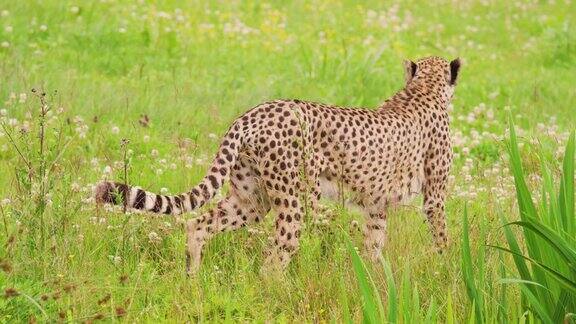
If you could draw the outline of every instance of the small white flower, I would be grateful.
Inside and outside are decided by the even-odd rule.
[[[8,198],[4,198],[6,199],[3,199],[0,203],[2,206],[6,206],[10,204],[11,202],[12,201]]]
[[[165,195],[166,194],[168,193],[168,189],[164,187],[160,189],[160,193]]]
[[[145,135],[143,138],[144,143],[145,142],[149,142],[150,140],[150,136],[149,135]]]
[[[80,8],[76,6],[72,6],[70,9],[71,12],[75,14],[78,14],[80,12]]]
[[[0,44],[1,47],[6,48],[10,47],[10,43],[6,41],[4,41],[1,43]]]
[[[0,14],[2,17],[6,17],[11,13],[7,10],[2,10],[0,13]]]
[[[0,112],[0,117],[4,117],[7,116],[7,110],[5,109],[1,109]]]
[[[148,236],[150,243],[158,243],[162,241],[162,238],[155,232],[153,231],[149,233]]]
[[[213,133],[209,133],[208,136],[210,139],[214,139],[213,140],[218,138],[218,137],[217,135]]]
[[[44,32],[47,31],[48,27],[47,26],[43,24],[44,25],[42,25],[39,27],[40,31]]]
[[[11,33],[13,31],[13,27],[9,25],[6,25],[4,29],[6,33]]]
[[[112,133],[115,134],[119,134],[120,130],[119,127],[115,126],[113,126],[111,130]]]
[[[126,33],[126,28],[122,27],[121,26],[118,30],[119,33]]]
[[[151,156],[153,157],[157,157],[159,154],[158,150],[154,149],[151,151]]]
[[[112,169],[111,166],[105,166],[104,170],[103,168],[103,173],[106,175],[110,175],[112,173]]]
[[[79,192],[81,190],[81,186],[77,182],[73,182],[71,185],[71,190],[74,192]]]
[[[20,93],[19,96],[19,103],[25,103],[27,99],[27,94],[25,93]]]
[[[110,260],[111,261],[115,264],[117,265],[118,264],[122,261],[122,258],[120,256],[110,255],[108,256]]]

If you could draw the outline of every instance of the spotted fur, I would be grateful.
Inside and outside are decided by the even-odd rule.
[[[401,203],[420,193],[424,195],[424,211],[439,251],[446,247],[447,241],[445,214],[446,185],[452,159],[447,108],[452,98],[460,66],[460,60],[450,62],[438,57],[428,57],[417,62],[405,61],[406,86],[375,110],[346,108],[296,100],[279,100],[258,105],[234,121],[225,135],[208,173],[200,183],[188,192],[173,196],[160,195],[119,183],[103,182],[97,186],[96,198],[99,203],[125,203],[128,207],[156,213],[177,214],[188,212],[205,204],[226,181],[230,181],[230,192],[215,207],[201,216],[187,221],[187,270],[193,272],[199,268],[203,245],[217,233],[236,229],[261,220],[272,207],[276,214],[276,233],[273,248],[265,264],[285,266],[298,248],[302,221],[306,201],[315,209],[325,184],[344,183],[355,195],[355,201],[366,212],[365,245],[371,259],[378,259],[386,238],[387,207]]]

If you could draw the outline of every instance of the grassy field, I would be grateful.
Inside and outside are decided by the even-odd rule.
[[[508,246],[500,217],[513,220],[520,218],[506,145],[509,134],[508,115],[514,118],[526,179],[535,197],[545,178],[539,167],[546,163],[555,182],[560,176],[561,164],[570,131],[576,126],[576,5],[567,0],[545,1],[349,1],[149,1],[120,1],[0,0],[0,217],[0,322],[125,320],[131,322],[257,321],[262,322],[359,322],[363,317],[363,301],[347,242],[361,247],[361,215],[326,202],[330,209],[318,222],[306,222],[299,253],[285,273],[274,278],[258,274],[272,231],[272,215],[256,227],[216,237],[208,244],[200,275],[187,279],[184,270],[184,242],[181,220],[198,216],[197,212],[178,219],[97,209],[91,196],[93,186],[102,179],[123,179],[125,161],[129,162],[128,181],[157,192],[180,193],[201,180],[222,135],[235,117],[261,102],[279,98],[295,98],[348,106],[375,107],[404,85],[402,60],[434,55],[462,59],[463,65],[451,113],[455,156],[447,212],[451,246],[445,255],[434,254],[431,237],[420,213],[421,199],[391,212],[385,266],[366,266],[388,313],[396,306],[404,316],[395,321],[415,322],[425,317],[431,322],[536,320],[519,285],[501,279],[518,277],[511,256],[487,245]],[[478,289],[469,289],[470,274]]]

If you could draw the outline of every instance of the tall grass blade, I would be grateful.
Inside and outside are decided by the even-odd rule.
[[[449,324],[454,324],[454,314],[452,298],[452,297],[449,290],[448,292],[447,301],[446,319],[446,323]]]
[[[399,309],[399,313],[402,317],[402,321],[406,323],[410,323],[414,321],[414,310],[418,310],[419,314],[419,308],[415,308],[412,302],[411,294],[410,273],[408,265],[403,272],[401,284],[400,289],[400,295],[399,299],[400,303]]]
[[[398,301],[397,290],[391,268],[389,262],[384,260],[383,262],[386,279],[387,285],[388,297],[387,295],[388,303],[388,322],[392,323],[396,323],[398,320]]]
[[[340,305],[342,309],[342,321],[343,323],[352,324],[353,322],[351,318],[351,316],[349,308],[348,296],[346,294],[346,288],[345,290],[346,285],[342,279],[341,288]]]
[[[519,253],[516,253],[511,250],[504,248],[496,246],[490,246],[492,247],[518,256],[528,261],[532,264],[542,269],[555,278],[559,284],[572,291],[576,294],[576,283],[557,271],[540,262],[529,257],[523,255]],[[545,285],[540,284],[541,286]]]
[[[437,309],[435,300],[433,296],[432,296],[426,315],[424,323],[436,323],[436,319]]]
[[[351,241],[348,241],[348,248],[351,255],[353,267],[359,284],[363,303],[363,322],[368,323],[380,323],[384,321],[383,315],[384,313],[382,303],[380,297],[376,294],[376,290],[373,282],[365,268],[365,267],[361,259]]]
[[[531,193],[526,183],[519,150],[517,138],[513,121],[511,116],[509,116],[509,122],[510,140],[508,146],[508,150],[510,158],[511,168],[515,182],[518,204],[521,220],[526,221],[535,221],[539,219],[532,197]],[[540,248],[540,242],[534,234],[523,228],[524,240],[529,255],[536,260],[542,260],[542,254]],[[549,311],[552,311],[553,303],[552,297],[545,291],[538,289],[533,290],[540,300],[543,300]],[[548,286],[546,274],[540,268],[536,267],[531,267],[533,278],[545,286]],[[530,278],[522,278],[526,280],[530,280]]]
[[[563,163],[563,176],[561,180],[560,187],[559,197],[560,213],[565,229],[567,233],[576,233],[575,225],[574,196],[574,181],[575,177],[574,162],[574,149],[575,134],[572,132],[567,143]]]
[[[465,205],[463,216],[463,224],[462,247],[462,265],[464,280],[469,298],[472,302],[476,310],[475,313],[479,322],[482,323],[482,297],[481,292],[477,289],[474,277],[474,265],[472,261],[469,233],[469,228],[467,208]]]

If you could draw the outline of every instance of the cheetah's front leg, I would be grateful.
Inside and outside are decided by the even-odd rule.
[[[423,210],[426,216],[432,234],[434,239],[435,245],[439,253],[441,253],[448,247],[448,238],[446,226],[445,208],[446,190],[446,180],[442,177],[429,179],[427,180],[424,187],[424,203]]]

